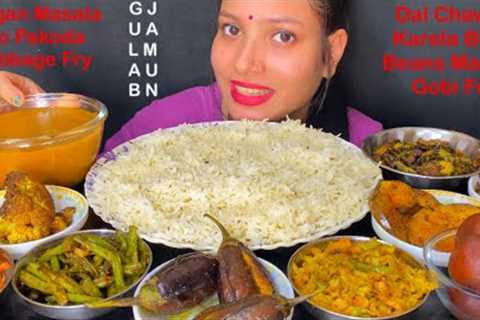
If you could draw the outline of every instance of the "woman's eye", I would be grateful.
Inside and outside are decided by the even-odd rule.
[[[240,31],[240,30],[237,26],[230,24],[226,24],[222,26],[224,34],[228,36],[235,36],[239,35]]]
[[[281,31],[277,33],[273,37],[275,41],[286,44],[289,43],[293,42],[295,39],[295,38],[294,34],[288,31]]]

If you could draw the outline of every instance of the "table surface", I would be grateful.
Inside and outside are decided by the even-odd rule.
[[[10,285],[0,296],[0,319],[5,320],[10,319],[35,320],[48,319],[36,314],[16,296]],[[404,317],[401,319],[454,319],[444,307],[438,299],[435,294],[431,294],[425,304],[414,313]],[[279,249],[271,251],[256,251],[256,255],[273,263],[285,272],[288,261],[290,257],[299,246],[296,246],[291,248]],[[181,254],[188,252],[188,250],[182,250],[174,249],[160,245],[150,244],[154,253],[154,260],[152,268]],[[360,235],[372,236],[374,233],[371,227],[369,215],[361,221],[353,225],[348,229],[340,231],[339,234]],[[131,308],[119,309],[100,318],[102,319],[109,320],[121,320],[133,319]],[[92,212],[84,229],[92,229],[105,227],[109,226],[96,217]],[[293,319],[295,320],[314,319],[305,309],[301,307],[296,307]]]
[[[49,319],[35,313],[20,299],[16,295],[10,285],[0,296],[0,319],[5,320],[13,319],[30,320],[36,320]],[[433,292],[429,297],[425,304],[415,312],[401,318],[402,319],[420,319],[424,320],[431,319],[455,319],[441,303]],[[300,245],[290,248],[285,248],[268,251],[263,250],[255,251],[256,255],[273,263],[285,273],[288,261],[291,256]],[[189,252],[189,250],[180,250],[156,244],[150,244],[155,258],[151,269],[181,254]],[[365,218],[346,229],[339,232],[338,235],[355,235],[374,236],[375,234],[371,226],[369,214]],[[133,314],[131,308],[118,309],[98,319],[113,320],[128,320],[133,319]],[[85,229],[112,228],[111,226],[100,220],[92,211],[84,228]],[[314,318],[301,306],[296,306],[294,313],[293,320],[305,320]],[[80,188],[76,188],[81,192]],[[462,192],[463,190],[455,190]]]

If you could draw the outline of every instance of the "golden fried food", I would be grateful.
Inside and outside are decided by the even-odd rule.
[[[400,181],[390,181],[384,180],[378,185],[373,197],[369,200],[370,209],[372,213],[378,221],[387,220],[390,229],[395,236],[401,239],[406,239],[408,235],[408,231],[406,227],[408,220],[410,217],[409,213],[417,206],[417,194],[413,188]]]
[[[70,223],[72,214],[70,211],[69,216],[56,215],[53,201],[51,196],[47,189],[41,184],[31,179],[24,173],[15,171],[10,173],[5,180],[6,191],[4,203],[0,209],[0,242],[4,242],[12,244],[36,240],[47,236],[54,232],[64,229]],[[63,220],[63,224],[60,223],[59,219]]]
[[[69,207],[67,207],[57,214],[54,219],[51,226],[51,233],[56,233],[63,230],[69,225],[73,218],[73,216],[75,212],[75,208]]]
[[[416,195],[415,190],[410,187],[406,184],[399,181],[385,181],[385,183],[380,184],[381,191],[389,190],[387,193],[392,205],[399,210],[403,212],[406,212],[412,207],[416,204]]]
[[[453,149],[448,142],[439,140],[420,140],[413,142],[396,140],[392,142],[384,144],[376,148],[373,153],[373,159],[395,169],[408,173],[425,175],[426,176],[447,176],[467,174],[474,172],[480,168],[480,158],[475,159],[471,159],[461,152]]]
[[[419,304],[429,292],[437,287],[436,281],[430,277],[429,273],[410,257],[401,251],[390,245],[386,245],[374,239],[367,241],[354,241],[345,238],[316,244],[304,248],[293,258],[290,273],[293,283],[298,290],[300,295],[306,295],[319,291],[314,297],[309,300],[313,304],[344,315],[370,318],[396,315],[412,308]]]
[[[48,191],[44,186],[29,179],[26,174],[19,172],[12,172],[7,176],[6,183],[6,191],[5,202],[0,211],[0,238],[6,239],[7,243],[17,243],[35,240],[50,235],[50,226],[54,219],[55,213],[53,201]]]
[[[480,213],[480,208],[471,205],[463,204],[452,204],[448,205],[439,205],[433,209],[429,208],[424,208],[418,211],[408,222],[408,238],[409,242],[418,246],[422,246],[431,238],[435,235],[449,228],[456,228],[460,226],[462,222],[472,215]],[[443,251],[451,252],[455,248],[454,237],[438,244],[436,249]]]
[[[369,202],[371,212],[379,223],[387,228],[394,236],[402,240],[421,247],[432,237],[436,234],[450,228],[455,228],[461,225],[464,220],[473,214],[480,213],[480,208],[466,204],[453,204],[443,205],[431,194],[425,191],[415,189],[400,181],[382,181],[377,188]],[[453,239],[441,242],[437,248],[438,250],[449,251],[453,250],[454,245]]]
[[[415,190],[416,198],[416,205],[423,208],[432,208],[442,204],[430,193],[422,190]]]

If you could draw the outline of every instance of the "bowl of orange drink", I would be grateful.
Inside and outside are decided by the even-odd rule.
[[[97,100],[81,95],[65,93],[47,93],[27,96],[24,105],[18,108],[9,108],[10,112],[0,112],[0,189],[4,183],[6,175],[12,171],[22,171],[29,174],[34,179],[44,184],[60,185],[70,187],[78,185],[84,178],[89,169],[95,160],[100,148],[105,121],[108,115],[108,111],[104,104]]]

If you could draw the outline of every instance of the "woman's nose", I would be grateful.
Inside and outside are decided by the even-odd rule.
[[[242,47],[240,48],[237,56],[237,60],[235,63],[235,67],[238,74],[244,75],[262,73],[265,69],[264,57],[264,53],[261,47],[253,40],[249,40],[244,42]]]

